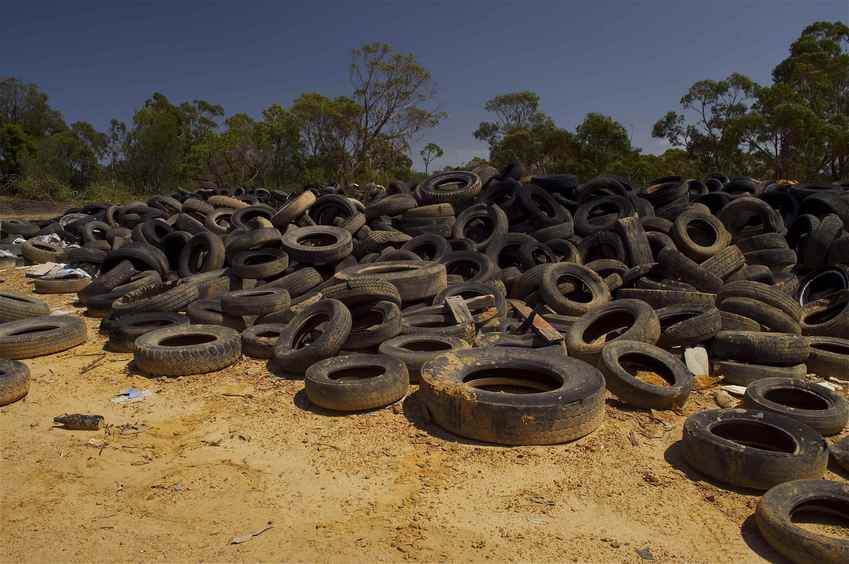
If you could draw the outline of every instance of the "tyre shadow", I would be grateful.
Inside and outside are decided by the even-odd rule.
[[[270,359],[266,364],[267,370],[275,377],[287,380],[304,380],[304,375],[295,373],[290,371],[286,371],[284,367],[280,366],[274,359]]]
[[[770,546],[760,533],[757,526],[755,516],[751,515],[742,523],[740,531],[742,539],[750,549],[763,559],[773,564],[793,564],[787,559]]]
[[[686,464],[683,454],[683,441],[679,440],[674,443],[667,448],[664,453],[664,460],[671,466],[682,472],[690,480],[696,482],[703,482],[711,485],[719,489],[734,492],[743,496],[756,497],[762,496],[764,492],[756,489],[745,488],[725,483],[699,472]]]
[[[346,417],[376,412],[385,409],[390,409],[393,404],[376,408],[366,410],[350,411],[337,411],[324,408],[315,404],[310,401],[303,388],[297,392],[293,398],[293,402],[295,406],[302,410],[328,417]]]

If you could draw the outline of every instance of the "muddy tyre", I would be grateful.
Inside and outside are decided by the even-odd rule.
[[[604,375],[607,388],[624,403],[647,409],[673,409],[683,406],[686,402],[692,388],[693,376],[681,360],[670,353],[650,344],[637,341],[616,340],[603,348],[598,367]],[[644,381],[641,377],[641,372],[655,375],[666,381],[667,386]]]
[[[286,373],[302,373],[310,366],[316,362],[336,355],[349,336],[352,325],[352,316],[347,307],[340,300],[324,299],[305,308],[290,321],[285,330],[280,336],[274,350],[274,369]]]
[[[4,406],[15,402],[26,396],[29,390],[30,380],[30,374],[29,369],[25,364],[15,360],[0,359],[0,406]]]
[[[27,359],[57,353],[78,346],[86,341],[87,335],[85,323],[79,317],[67,315],[49,315],[40,317],[9,322],[0,325],[0,358],[11,359]]]
[[[177,376],[208,373],[226,368],[236,362],[241,355],[241,338],[238,332],[230,328],[213,325],[183,325],[151,331],[137,338],[134,362],[139,369],[147,374],[157,376]]]
[[[456,435],[487,442],[512,445],[555,444],[574,440],[593,432],[601,423],[604,416],[604,378],[597,369],[579,360],[564,357],[542,355],[532,350],[496,347],[463,351],[454,351],[437,356],[422,368],[420,391],[424,405],[435,423]]]
[[[772,548],[791,561],[798,564],[813,562],[821,564],[840,564],[849,562],[849,539],[820,534],[803,528],[793,522],[793,517],[796,512],[804,507],[819,509],[824,513],[836,513],[845,520],[849,520],[849,484],[826,480],[795,480],[773,487],[761,498],[755,513],[755,521],[760,532]]]
[[[405,396],[409,387],[409,378],[406,366],[399,360],[385,355],[363,354],[352,354],[323,360],[314,364],[307,369],[305,376],[305,393],[311,402],[323,408],[338,411],[359,411],[380,408],[396,402]]]
[[[4,292],[0,291],[0,323],[4,323],[19,320],[48,315],[51,312],[49,306],[44,302],[34,298],[11,292]]]
[[[841,433],[849,420],[849,405],[844,398],[827,388],[816,384],[795,380],[791,378],[769,378],[758,380],[747,387],[744,397],[744,408],[767,411],[790,417],[808,425],[824,436],[829,436]]]
[[[738,409],[704,411],[691,416],[684,423],[682,445],[684,459],[688,466],[718,481],[738,487],[765,490],[781,483],[797,479],[821,477],[826,469],[828,454],[826,442],[815,430],[793,419],[769,412]]]

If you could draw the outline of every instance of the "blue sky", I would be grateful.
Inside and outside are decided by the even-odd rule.
[[[540,94],[542,108],[561,126],[572,129],[589,111],[609,114],[627,127],[635,144],[648,152],[662,152],[664,145],[650,136],[652,124],[668,110],[677,109],[678,101],[691,83],[704,78],[720,79],[736,70],[764,83],[805,25],[820,19],[849,21],[849,0],[659,0],[558,2],[554,1],[426,1],[202,2],[173,0],[169,2],[19,2],[0,19],[0,73],[40,85],[69,121],[87,120],[103,130],[114,116],[127,121],[150,94],[158,90],[175,102],[199,98],[222,104],[228,113],[245,112],[255,115],[273,102],[288,106],[300,93],[314,91],[333,96],[351,93],[348,71],[351,49],[366,42],[385,41],[400,51],[412,53],[431,71],[438,87],[437,106],[449,116],[438,128],[422,135],[417,144],[436,142],[446,150],[446,157],[435,165],[463,163],[476,155],[486,156],[487,148],[472,137],[479,122],[488,119],[482,104],[496,94],[528,89]]]

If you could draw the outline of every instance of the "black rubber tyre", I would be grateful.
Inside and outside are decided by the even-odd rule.
[[[731,297],[736,297],[747,298],[757,300],[781,310],[792,319],[799,320],[802,314],[802,307],[786,294],[762,283],[751,281],[736,281],[731,283],[725,284],[717,296],[717,304],[721,305],[724,300]]]
[[[289,258],[285,251],[281,249],[261,249],[254,251],[244,251],[235,255],[231,262],[231,270],[234,275],[244,279],[257,279],[261,280],[271,278],[281,274],[289,267]]]
[[[208,373],[226,368],[236,362],[241,355],[241,338],[239,333],[233,329],[216,325],[182,325],[155,330],[138,337],[135,343],[134,364],[144,373],[156,376],[177,376]]]
[[[103,271],[108,271],[121,262],[128,259],[133,265],[137,271],[152,270],[158,272],[161,277],[169,271],[169,261],[165,254],[157,248],[147,244],[134,242],[126,246],[120,248],[109,253],[102,263],[101,267]]]
[[[518,191],[519,203],[528,212],[532,223],[539,227],[548,227],[561,224],[565,221],[567,212],[557,201],[554,197],[542,188],[533,184],[526,184]]]
[[[297,298],[323,283],[323,279],[320,273],[312,267],[302,267],[288,274],[260,286],[258,287],[275,287],[287,290],[292,298]]]
[[[599,308],[610,302],[611,297],[610,290],[599,275],[585,266],[569,263],[556,263],[542,271],[539,287],[539,295],[545,303],[557,313],[567,315],[582,315]],[[572,291],[565,295],[562,290],[565,281],[570,283]]]
[[[677,304],[658,309],[656,313],[660,322],[661,334],[658,345],[664,348],[693,346],[712,339],[722,328],[722,318],[719,310],[714,306],[690,304]]]
[[[439,263],[445,266],[447,275],[458,275],[462,277],[465,283],[472,282],[485,282],[491,279],[497,272],[498,268],[487,255],[476,251],[453,251],[448,253],[439,259]]]
[[[747,387],[744,397],[744,406],[748,409],[768,411],[796,419],[814,429],[824,436],[829,436],[841,433],[849,420],[849,403],[842,397],[824,386],[791,378],[766,378],[755,381]]]
[[[789,249],[788,241],[782,233],[766,233],[738,240],[736,245],[743,253],[747,253],[756,251],[774,249]]]
[[[799,323],[781,310],[754,299],[735,297],[723,299],[719,307],[723,311],[746,317],[759,323],[767,332],[790,333],[800,335],[802,332]]]
[[[492,295],[492,302],[490,306],[479,308],[470,308],[475,324],[479,326],[495,318],[503,318],[507,312],[507,303],[503,292],[504,288],[500,283],[466,283],[452,286],[441,292],[434,298],[433,305],[441,305],[446,304],[447,297],[460,296],[467,300],[477,297]]]
[[[116,287],[110,292],[97,294],[86,299],[87,314],[90,315],[103,317],[110,314],[114,303],[117,299],[131,292],[150,286],[161,285],[162,281],[160,275],[155,271],[144,271],[133,275],[126,283]]]
[[[319,361],[308,368],[305,374],[305,393],[311,402],[320,407],[336,411],[358,411],[374,409],[386,406],[404,398],[409,388],[408,370],[402,361],[389,356],[376,354],[362,354],[356,353]]]
[[[723,281],[700,267],[697,263],[682,253],[670,247],[666,247],[657,254],[657,259],[666,276],[672,279],[687,282],[701,291],[712,293],[716,293],[723,287]]]
[[[473,198],[481,191],[481,180],[477,175],[471,172],[457,171],[451,171],[437,174],[431,176],[419,184],[416,191],[422,204],[443,203],[455,203]]]
[[[718,481],[738,487],[761,490],[765,490],[784,482],[804,478],[820,478],[825,471],[828,457],[827,446],[823,438],[815,431],[806,425],[788,417],[768,412],[737,409],[703,411],[688,417],[684,424],[682,444],[684,460],[692,468]]]
[[[447,240],[443,237],[436,235],[426,234],[417,236],[403,244],[400,251],[409,251],[416,254],[418,259],[422,260],[439,262],[442,258],[452,250]]]
[[[728,359],[740,362],[750,362],[780,366],[791,366],[805,362],[810,354],[810,348],[804,337],[790,334],[762,332],[730,331],[719,331],[712,342],[712,355],[719,359]]]
[[[815,269],[826,264],[829,248],[832,244],[841,234],[844,228],[843,221],[835,214],[829,214],[820,220],[819,226],[804,240],[800,246],[800,256],[805,267],[811,269]]]
[[[804,310],[801,322],[802,334],[810,336],[826,336],[842,338],[849,336],[849,291],[841,291],[825,298],[808,304]]]
[[[795,251],[788,249],[767,249],[765,250],[755,251],[743,254],[747,263],[753,265],[763,265],[767,266],[774,271],[782,271],[794,266],[797,264],[798,257]]]
[[[283,246],[291,258],[301,263],[315,265],[322,265],[334,263],[350,255],[353,249],[353,243],[350,232],[337,227],[327,226],[315,226],[298,228],[287,231],[283,238]]]
[[[647,302],[654,308],[660,308],[676,304],[690,304],[715,305],[715,294],[684,290],[628,288],[621,288],[616,291],[616,299],[635,299]]]
[[[613,231],[600,231],[583,238],[577,246],[578,251],[584,262],[589,262],[600,259],[614,259],[623,262],[629,262],[623,238]]]
[[[700,264],[700,267],[709,274],[724,280],[734,273],[743,268],[746,264],[745,258],[738,247],[735,245],[729,245],[717,253]]]
[[[199,273],[212,271],[220,269],[224,265],[225,257],[225,250],[223,242],[218,235],[208,232],[203,232],[193,236],[181,250],[178,261],[179,267],[179,273],[181,277],[187,277]]]
[[[614,301],[583,316],[570,327],[565,336],[567,349],[571,356],[595,362],[605,345],[618,340],[638,341],[655,345],[660,336],[660,323],[654,309],[646,303],[638,300],[623,299]]]
[[[787,559],[797,564],[806,564],[814,562],[821,564],[843,564],[849,561],[849,539],[820,534],[803,528],[793,522],[794,515],[801,510],[807,509],[830,515],[839,515],[844,521],[849,520],[849,484],[826,480],[794,480],[776,486],[767,491],[759,502],[755,514],[755,522],[760,532],[770,546]]]
[[[79,292],[85,289],[91,282],[91,278],[80,277],[78,278],[46,279],[37,279],[33,280],[33,292],[41,294],[71,294]]]
[[[127,315],[114,320],[109,333],[109,344],[111,349],[118,352],[135,352],[135,340],[140,336],[148,332],[166,327],[171,327],[190,324],[189,318],[180,314],[171,312],[147,312]]]
[[[428,335],[400,335],[380,343],[379,353],[399,359],[407,366],[411,383],[419,383],[422,365],[437,356],[446,352],[469,349],[469,344],[461,338],[450,336]]]
[[[632,267],[653,263],[654,261],[652,250],[644,229],[637,216],[629,216],[631,217],[620,218],[616,224],[616,228],[624,244],[626,252],[627,262]]]
[[[4,406],[15,402],[26,396],[29,390],[30,382],[30,373],[29,369],[25,364],[15,360],[0,359],[0,406]]]
[[[582,203],[577,209],[574,216],[574,228],[576,233],[582,236],[587,236],[600,231],[605,231],[613,229],[620,218],[631,216],[634,212],[634,206],[627,198],[620,196],[607,196],[589,200]]]
[[[305,308],[291,320],[275,345],[273,362],[276,369],[286,373],[302,373],[315,362],[334,356],[338,353],[350,334],[352,323],[351,313],[343,303],[337,300],[327,299],[317,302]]]
[[[397,194],[384,197],[376,202],[371,204],[365,208],[365,215],[367,220],[371,220],[381,216],[396,216],[402,214],[408,210],[417,207],[418,203],[412,195],[406,194]]]
[[[531,350],[501,347],[443,353],[430,361],[422,368],[420,392],[424,405],[435,423],[454,434],[481,441],[512,445],[533,444],[556,444],[574,440],[593,432],[601,423],[604,416],[604,378],[597,369],[579,360],[551,355],[543,355]]]
[[[693,384],[693,376],[679,358],[655,346],[640,341],[617,340],[608,344],[603,348],[598,365],[604,375],[607,388],[624,403],[646,409],[674,409],[682,406],[686,403]],[[658,376],[667,382],[667,386],[646,382],[640,379],[641,372],[647,372]]]
[[[288,291],[278,288],[268,287],[232,291],[225,294],[221,297],[222,312],[232,316],[259,316],[274,312],[286,311],[289,307],[291,302]]]
[[[757,322],[744,316],[743,316],[720,310],[721,324],[721,330],[730,331],[750,331],[759,332],[763,330],[763,327]]]
[[[816,374],[819,378],[826,379],[830,377],[845,379],[849,372],[849,339],[831,337],[814,336],[806,338],[812,351],[806,362],[809,372]]]
[[[0,325],[0,358],[9,359],[25,359],[48,355],[63,351],[79,345],[86,341],[87,333],[85,324],[81,318],[68,315],[49,315],[45,316],[8,322]]]
[[[314,193],[307,190],[299,194],[292,199],[277,212],[271,219],[272,224],[279,229],[284,229],[290,223],[295,221],[308,211],[315,203],[317,199]]]
[[[675,219],[673,228],[670,234],[678,249],[688,257],[697,262],[702,262],[714,256],[730,244],[731,236],[719,219],[712,215],[689,210],[681,214]]]
[[[186,313],[193,324],[215,325],[228,327],[238,331],[244,330],[246,326],[245,321],[242,316],[234,316],[223,313],[220,297],[212,299],[200,299],[190,304],[187,308]]]
[[[273,358],[274,348],[280,336],[285,329],[285,324],[277,323],[259,323],[246,328],[242,333],[242,352],[247,356],[255,358],[268,359]]]
[[[407,261],[389,261],[355,266],[336,273],[335,278],[341,281],[345,281],[357,279],[378,279],[390,282],[397,288],[403,302],[408,303],[432,298],[447,287],[447,274],[445,265],[434,262],[423,261],[419,262]]]
[[[804,378],[808,372],[805,364],[800,364],[788,366],[774,366],[759,364],[743,363],[732,361],[724,360],[715,362],[714,375],[722,376],[726,382],[736,385],[747,386],[756,381],[767,378]]]
[[[51,312],[49,306],[44,302],[37,299],[12,292],[8,292],[0,291],[0,323],[4,323],[19,320],[48,315]]]
[[[401,312],[397,304],[390,301],[380,301],[375,304],[352,308],[352,328],[343,348],[355,350],[376,347],[385,341],[400,334],[402,321]]]
[[[320,294],[325,299],[335,299],[340,301],[350,308],[365,305],[371,305],[381,301],[389,301],[399,306],[402,302],[399,292],[393,284],[384,280],[368,278],[348,280],[338,283],[323,286],[314,293],[305,294],[304,299]]]
[[[231,233],[225,238],[225,245],[226,257],[229,259],[239,253],[248,250],[255,250],[267,248],[279,248],[283,245],[281,233],[275,228],[259,228],[246,231],[244,230],[238,230]]]
[[[57,243],[48,243],[29,240],[24,242],[21,248],[21,253],[25,259],[31,263],[36,264],[51,262],[61,263],[63,258],[63,253],[62,246]]]
[[[122,316],[135,313],[154,312],[170,312],[182,310],[198,298],[199,292],[196,286],[182,283],[181,281],[147,285],[118,297],[112,304],[112,310],[118,316]]]
[[[780,214],[765,202],[756,198],[746,196],[734,199],[724,206],[718,214],[718,217],[734,240],[747,237],[761,233],[782,232],[785,228]],[[753,228],[753,220],[757,226]]]

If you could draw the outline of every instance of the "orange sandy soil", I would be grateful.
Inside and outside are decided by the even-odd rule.
[[[712,389],[695,391],[681,413],[632,410],[609,398],[605,422],[596,432],[578,441],[558,446],[504,448],[461,439],[440,430],[428,421],[414,393],[394,406],[366,413],[339,416],[308,405],[301,380],[272,377],[263,362],[246,358],[217,373],[169,379],[148,379],[132,367],[130,354],[105,353],[97,319],[87,318],[89,342],[72,350],[26,361],[33,376],[28,397],[0,409],[0,542],[4,562],[168,561],[173,562],[236,561],[458,561],[645,562],[636,551],[647,547],[657,562],[696,563],[782,561],[760,538],[751,518],[759,498],[756,492],[738,492],[710,482],[683,465],[677,444],[686,415],[715,406]],[[94,432],[52,429],[53,416],[74,412],[104,415],[109,428]],[[21,270],[0,271],[0,289],[30,293]],[[109,399],[130,386],[156,393],[142,402],[115,405]],[[71,294],[41,296],[55,309],[76,311]],[[269,522],[273,527],[243,544],[230,544],[233,538],[262,530]],[[831,470],[828,479],[846,479]]]

